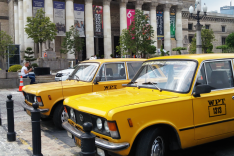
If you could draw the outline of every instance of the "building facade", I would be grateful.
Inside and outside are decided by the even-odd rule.
[[[71,60],[75,59],[75,56],[70,54],[61,54],[60,51],[65,32],[73,25],[83,29],[83,36],[81,35],[85,43],[83,50],[78,57],[79,60],[83,60],[90,57],[95,54],[104,55],[104,58],[110,58],[110,54],[116,55],[116,48],[119,44],[119,37],[121,34],[122,30],[127,28],[128,24],[129,11],[137,9],[147,11],[150,17],[150,23],[154,30],[155,47],[159,48],[164,44],[164,49],[170,51],[172,55],[177,53],[171,51],[172,48],[179,47],[189,47],[192,38],[196,32],[194,26],[196,25],[196,21],[189,17],[188,7],[195,4],[195,0],[170,0],[166,1],[162,0],[55,0],[9,0],[3,2],[7,9],[5,14],[10,18],[4,19],[7,23],[4,29],[13,37],[15,44],[21,44],[21,51],[24,51],[28,47],[33,47],[37,57],[39,58],[43,56],[38,56],[38,45],[34,44],[33,40],[28,38],[24,30],[27,17],[32,17],[37,7],[39,8],[43,8],[46,16],[50,17],[51,21],[55,23],[58,30],[58,34],[53,42],[43,44],[43,50],[47,49],[50,47],[55,51],[58,58],[66,58]],[[226,36],[234,31],[234,16],[214,13],[208,13],[207,17],[203,18],[201,22],[206,28],[213,29],[216,39],[214,42],[214,52],[222,52],[215,49],[216,46],[224,44]],[[83,10],[83,17],[77,17],[77,7],[81,15]],[[101,18],[97,18],[100,11],[102,14]],[[173,24],[172,15],[175,19]],[[0,21],[4,21],[3,20],[0,15]],[[173,32],[172,25],[174,25],[174,30]],[[36,1],[38,5],[34,5]],[[39,3],[43,1],[43,5]]]

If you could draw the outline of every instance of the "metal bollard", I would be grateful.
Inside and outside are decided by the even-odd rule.
[[[35,103],[32,105],[34,109],[31,111],[31,115],[32,129],[32,136],[33,152],[33,156],[43,156],[41,152],[41,135],[40,118],[40,112],[37,108],[39,107],[39,104],[37,103]]]
[[[2,125],[1,114],[1,108],[0,111],[0,127]]]
[[[94,150],[96,149],[95,144],[95,135],[91,133],[89,132],[91,132],[93,127],[92,123],[88,122],[87,122],[83,124],[83,129],[85,132],[85,133],[81,135],[81,155],[84,156],[95,156],[96,151]]]
[[[8,126],[7,139],[9,142],[17,140],[16,139],[16,134],[14,130],[14,111],[13,113],[14,105],[14,101],[10,99],[12,99],[12,95],[9,95],[7,96],[8,100],[6,101],[7,115],[7,120]]]

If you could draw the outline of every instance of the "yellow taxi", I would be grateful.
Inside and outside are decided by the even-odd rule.
[[[79,64],[70,76],[68,80],[64,81],[48,83],[23,86],[23,93],[25,97],[25,101],[22,102],[22,106],[26,109],[29,116],[32,109],[32,105],[35,101],[39,103],[39,109],[41,113],[41,119],[43,120],[49,117],[52,117],[54,123],[58,128],[62,128],[62,123],[66,118],[63,105],[63,100],[69,96],[99,91],[112,90],[123,88],[122,84],[127,84],[139,69],[145,59],[140,59],[128,58],[124,59],[100,59],[85,61]]]
[[[97,149],[97,154],[103,156],[109,155],[160,156],[164,156],[171,150],[183,149],[225,138],[234,136],[234,80],[233,76],[234,54],[202,54],[198,55],[186,55],[161,57],[150,59],[144,62],[141,68],[129,84],[123,85],[127,87],[117,90],[110,90],[74,96],[65,99],[64,103],[69,119],[62,124],[69,134],[72,134],[79,146],[80,137],[83,133],[82,123],[89,122],[93,124],[93,128],[92,133],[96,135],[95,142]]]

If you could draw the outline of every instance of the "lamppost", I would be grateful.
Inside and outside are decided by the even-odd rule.
[[[201,34],[201,30],[203,25],[200,24],[200,20],[208,14],[206,14],[207,12],[207,7],[204,3],[203,9],[204,15],[201,16],[200,14],[201,10],[201,0],[196,0],[195,6],[195,10],[196,14],[194,15],[193,16],[194,10],[193,6],[190,6],[189,10],[190,14],[190,18],[191,17],[197,20],[197,25],[195,26],[197,31],[196,36],[196,54],[202,54],[202,45]]]

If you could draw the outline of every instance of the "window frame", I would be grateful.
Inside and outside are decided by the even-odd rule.
[[[205,27],[205,29],[209,30],[210,30],[210,24],[206,24]],[[208,26],[208,29],[207,28]]]
[[[128,78],[129,80],[132,80],[141,68],[141,67],[138,69],[138,71],[137,70],[132,79],[130,79],[130,76],[129,76],[129,68],[128,68],[128,63],[137,63],[141,61],[132,61],[132,62],[126,62],[127,72],[128,72]],[[143,64],[144,62],[143,60],[141,63]],[[141,66],[142,66],[142,65]],[[126,75],[127,75],[127,74]]]
[[[233,78],[233,84],[234,82],[234,77],[233,66],[234,58],[224,58],[222,59],[205,60],[203,61],[202,62],[199,66],[198,71],[197,69],[197,74],[195,78],[195,81],[193,86],[191,95],[193,95],[194,91],[198,76],[198,73],[201,69],[204,63],[206,78],[207,82],[205,83],[208,83],[207,75],[206,66],[205,68],[205,63],[212,62],[218,62],[231,61],[231,70]],[[211,90],[211,92],[223,90],[232,89],[234,88],[234,86],[229,88],[217,89]]]
[[[226,31],[226,26],[222,25],[221,28],[221,32],[227,32]],[[224,31],[223,30],[224,27]]]
[[[193,29],[193,23],[188,23],[188,30],[194,30]],[[189,25],[191,25],[191,29],[190,29]]]
[[[106,62],[102,64],[98,70],[95,76],[96,79],[97,75],[104,65],[104,69],[106,65],[107,64],[113,64],[124,63],[124,66],[125,72],[126,73],[126,66],[126,62]],[[127,73],[126,75],[125,73],[125,78],[126,79],[112,80],[107,80],[106,75],[106,69],[105,72],[105,77],[106,81],[100,81],[98,82],[103,82],[116,81],[124,80],[128,80],[127,77]]]

